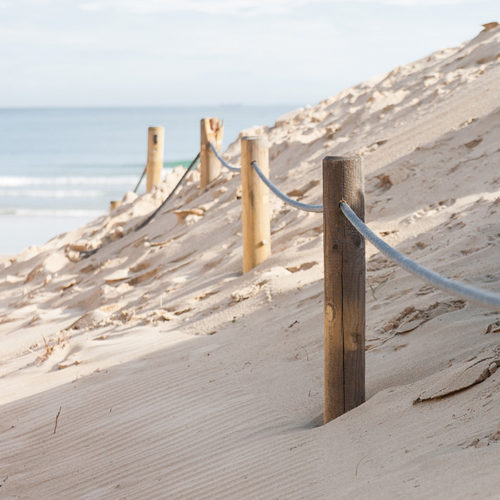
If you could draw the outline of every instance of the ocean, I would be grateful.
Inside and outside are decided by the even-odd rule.
[[[224,119],[224,146],[235,140],[241,130],[256,125],[273,125],[277,118],[298,106],[236,106],[201,107],[115,108],[72,108],[0,109],[0,224],[3,236],[0,240],[0,255],[14,254],[31,245],[39,245],[60,233],[76,228],[107,212],[110,200],[121,199],[126,192],[134,188],[145,166],[147,147],[147,127],[152,126],[165,126],[165,168],[189,164],[199,150],[199,121],[203,116],[215,116]],[[140,185],[138,193],[144,192],[144,185]]]

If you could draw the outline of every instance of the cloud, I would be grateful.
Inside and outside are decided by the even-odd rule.
[[[134,13],[142,13],[179,12],[192,12],[212,14],[235,14],[244,13],[281,12],[289,10],[296,4],[304,3],[303,1],[291,0],[271,0],[267,1],[255,0],[234,0],[230,1],[222,0],[103,0],[99,2],[84,2],[79,5],[80,9],[94,11],[112,9]]]
[[[89,2],[81,4],[80,3],[79,7],[81,10],[90,11],[99,11],[103,10],[103,6],[101,3],[93,2]]]
[[[437,0],[102,0],[98,2],[93,1],[80,3],[79,8],[83,10],[95,11],[113,9],[135,13],[152,13],[184,11],[213,14],[229,14],[283,12],[289,11],[295,8],[313,4],[352,3],[360,4],[365,3],[398,6],[423,6],[452,5],[472,3],[484,3],[486,0]]]

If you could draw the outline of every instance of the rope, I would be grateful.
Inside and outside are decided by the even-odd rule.
[[[145,175],[147,170],[147,166],[146,166],[143,171],[141,176],[136,186],[133,191],[135,193],[136,193]]]
[[[177,184],[167,197],[155,211],[144,221],[135,228],[135,232],[139,230],[146,226],[151,221],[173,196],[185,179],[190,171],[191,171],[196,164],[200,156],[200,153],[198,153]]]
[[[323,212],[323,205],[312,205],[299,202],[289,197],[278,189],[264,174],[261,170],[256,162],[252,160],[251,164],[255,171],[266,185],[275,195],[286,203],[294,207],[305,211],[312,212]]]
[[[241,170],[240,167],[236,167],[230,164],[221,156],[220,155],[214,145],[210,142],[208,142],[209,145],[212,151],[217,158],[220,162],[220,163],[231,171],[235,171],[236,172]]]
[[[278,189],[263,173],[258,166],[256,162],[252,162],[251,164],[254,169],[261,179],[274,194],[288,204],[296,208],[311,212],[323,212],[323,205],[311,205],[299,202],[289,197]],[[221,163],[225,167],[232,171],[240,171],[241,169],[230,164],[219,154],[212,142],[208,142],[209,146],[214,154]]]
[[[372,232],[357,216],[347,203],[341,201],[340,209],[348,220],[358,231],[361,235],[369,241],[386,256],[397,263],[406,270],[437,288],[441,290],[468,300],[478,305],[500,311],[500,294],[478,289],[458,282],[445,277],[434,271],[425,268],[399,252],[393,248]]]

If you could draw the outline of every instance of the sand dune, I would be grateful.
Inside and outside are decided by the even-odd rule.
[[[294,210],[272,196],[272,258],[242,276],[240,176],[226,171],[205,191],[198,190],[198,172],[193,172],[175,200],[142,230],[133,230],[160,203],[181,173],[177,170],[154,192],[138,197],[129,192],[120,208],[86,226],[0,262],[0,405],[0,497],[7,498],[461,498],[498,496],[500,444],[500,315],[446,295],[408,275],[367,244],[367,403],[322,427],[323,297],[322,215]],[[500,27],[493,27],[457,48],[444,50],[344,91],[311,107],[290,112],[271,127],[259,127],[243,133],[264,133],[270,142],[271,178],[283,191],[307,203],[321,203],[321,159],[327,155],[361,154],[364,158],[368,224],[392,245],[432,270],[484,289],[500,292],[498,253],[500,241],[500,85]],[[231,163],[239,163],[238,140],[225,153]]]

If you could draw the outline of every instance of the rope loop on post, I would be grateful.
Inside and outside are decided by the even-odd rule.
[[[434,271],[427,269],[399,252],[381,239],[363,223],[346,202],[340,202],[340,210],[353,226],[363,237],[369,241],[382,253],[410,273],[420,278],[435,287],[452,295],[460,297],[478,305],[496,311],[500,311],[500,294],[483,290],[449,279]]]
[[[253,168],[260,178],[266,185],[276,196],[289,205],[295,208],[310,212],[316,212],[318,213],[323,212],[323,205],[314,205],[302,203],[292,199],[278,189],[264,174],[259,167],[257,163],[254,160],[251,164]]]
[[[242,169],[239,167],[237,167],[230,164],[220,155],[215,147],[212,142],[208,142],[209,145],[212,151],[221,164],[230,170],[231,171],[238,172]]]

